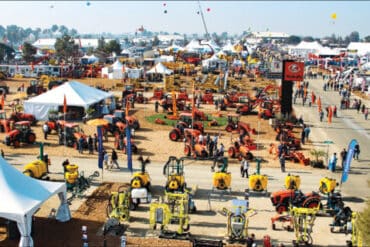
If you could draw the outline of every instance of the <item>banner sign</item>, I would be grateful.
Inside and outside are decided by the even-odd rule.
[[[348,149],[344,165],[342,174],[341,183],[343,183],[347,181],[349,173],[350,167],[351,162],[353,158],[355,147],[358,143],[354,138],[350,143],[348,147]]]
[[[131,138],[131,129],[128,125],[126,128],[126,140],[127,140],[126,144],[127,158],[127,162],[128,168],[131,172],[131,173],[133,172],[132,163],[132,155]]]
[[[103,158],[104,160],[103,153],[103,138],[102,127],[100,126],[98,126],[97,129],[98,146],[98,167],[101,169],[103,169]]]
[[[304,63],[302,62],[288,61],[284,61],[284,66],[283,64],[284,69],[283,74],[284,72],[284,76],[283,80],[288,81],[302,81],[304,80],[303,75],[304,77]]]

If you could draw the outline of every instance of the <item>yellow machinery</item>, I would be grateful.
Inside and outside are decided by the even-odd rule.
[[[295,175],[289,174],[285,177],[285,184],[284,184],[286,189],[290,189],[297,190],[300,188],[301,180],[300,176],[299,175]]]
[[[48,167],[50,164],[50,160],[49,160],[47,155],[44,155],[44,159],[42,160],[39,159],[31,162],[24,166],[24,169],[23,174],[24,174],[33,178],[42,179],[48,179],[50,178],[46,175],[49,173]]]
[[[167,176],[167,182],[166,180],[165,191],[168,192],[185,192],[186,186],[186,184],[184,176],[184,159],[182,158],[179,159],[173,156],[170,156],[163,168],[163,174]]]
[[[360,214],[356,212],[352,212],[352,221],[351,219],[352,231],[351,240],[349,241],[347,241],[347,246],[352,246],[363,247],[363,240],[362,233],[359,228],[359,220]]]
[[[260,172],[260,164],[261,160],[259,159],[257,159],[256,173],[253,174],[249,176],[249,189],[258,192],[263,192],[263,191],[267,192],[268,179],[267,175],[261,175]]]
[[[311,235],[312,231],[312,227],[313,227],[317,212],[319,211],[319,206],[316,208],[305,208],[291,207],[290,210],[290,214],[293,218],[293,225],[295,233],[296,240],[293,240],[293,247],[298,246],[302,243],[303,243],[307,246],[312,246],[313,240]]]
[[[268,179],[267,175],[255,174],[253,174],[249,176],[249,188],[254,191],[260,192],[265,191],[267,191]]]
[[[129,221],[130,217],[130,193],[127,189],[126,191],[122,185],[121,187],[119,187],[117,192],[111,192],[111,194],[108,201],[107,210],[107,215],[110,219],[113,218],[117,220],[119,222]]]
[[[149,223],[151,229],[157,229],[157,225],[159,223],[161,232],[164,236],[168,233],[173,236],[173,234],[168,229],[168,224],[178,224],[177,232],[176,230],[175,235],[180,236],[186,232],[190,229],[190,223],[189,225],[190,218],[188,214],[189,204],[189,193],[165,193],[165,202],[152,202],[150,206],[150,210]]]
[[[69,164],[65,166],[66,171],[64,175],[66,182],[67,188],[68,190],[72,189],[75,185],[79,177],[79,173],[78,169],[79,167],[75,164]]]
[[[217,162],[221,163],[221,165],[217,163],[217,167],[220,167],[220,170],[213,173],[212,180],[213,184],[212,182],[213,187],[212,190],[216,189],[219,190],[223,191],[227,190],[231,190],[231,182],[232,180],[231,173],[227,171],[228,165],[228,158],[226,157],[220,157],[222,158],[216,161]]]
[[[248,236],[248,230],[249,218],[255,215],[257,213],[253,209],[249,209],[249,200],[243,200],[233,199],[232,202],[232,206],[231,210],[224,208],[221,213],[225,216],[227,216],[227,236],[230,241],[245,241]]]
[[[141,156],[137,159],[142,162],[141,163],[141,171],[133,174],[130,184],[130,193],[132,201],[132,209],[135,210],[141,202],[143,202],[150,203],[151,199],[151,195],[150,190],[151,180],[149,174],[146,170],[146,165],[150,163],[150,162],[149,158],[145,159]]]
[[[331,178],[325,177],[320,180],[319,191],[324,194],[328,194],[334,192],[335,189],[338,184],[337,184],[336,180]]]

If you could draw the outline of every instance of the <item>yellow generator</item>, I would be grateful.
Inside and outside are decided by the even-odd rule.
[[[215,188],[219,190],[225,190],[230,189],[231,185],[231,173],[229,172],[225,172],[219,171],[213,173],[213,188]]]
[[[78,168],[80,168],[75,164],[69,164],[65,166],[66,171],[64,175],[66,182],[67,188],[68,190],[72,189],[75,185],[77,180],[78,180],[79,174]]]
[[[150,203],[152,197],[150,191],[151,180],[149,174],[146,170],[146,165],[150,163],[150,162],[149,158],[145,159],[141,156],[140,156],[138,160],[141,161],[141,172],[137,172],[133,174],[130,184],[130,190],[132,202],[132,209],[135,210],[141,202],[142,203]]]
[[[125,191],[121,185],[118,190],[117,192],[111,192],[110,199],[109,197],[107,208],[107,215],[110,219],[113,218],[117,220],[119,222],[129,221],[130,217],[129,213],[130,207],[130,192],[126,190]]]
[[[294,175],[288,174],[285,178],[285,188],[287,189],[298,190],[300,188],[301,180],[300,176],[298,175]]]
[[[324,194],[328,194],[334,192],[335,189],[338,184],[337,184],[336,180],[331,178],[325,177],[320,180],[319,191]]]
[[[185,192],[186,186],[186,184],[184,176],[184,159],[182,158],[178,159],[174,156],[170,156],[163,168],[163,175],[167,175],[167,179],[165,187],[165,191],[168,192]]]
[[[49,179],[48,175],[47,177],[48,171],[48,163],[42,160],[37,160],[33,161],[24,166],[24,169],[23,174],[24,174],[33,178],[42,179]]]
[[[265,191],[267,192],[268,179],[267,175],[263,175],[254,173],[255,174],[250,175],[249,178],[249,188],[254,191],[260,192]]]

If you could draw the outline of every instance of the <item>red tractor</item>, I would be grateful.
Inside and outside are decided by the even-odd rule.
[[[37,124],[37,121],[34,115],[33,114],[29,114],[22,112],[13,112],[10,117],[9,120],[16,122],[23,121],[29,121],[33,127],[34,126]]]
[[[272,193],[270,198],[273,205],[278,213],[280,214],[284,212],[289,210],[289,206],[291,205],[296,207],[315,208],[319,207],[321,202],[321,198],[319,194],[315,192],[307,193],[305,194],[301,192],[303,191],[298,190],[294,190],[288,189],[290,190],[285,190],[277,191]]]
[[[207,90],[203,93],[205,94],[202,94],[201,102],[204,104],[213,104],[214,102],[214,96],[211,90]]]
[[[73,148],[78,149],[78,143],[81,137],[83,138],[83,142],[82,145],[85,150],[88,146],[86,133],[85,135],[83,131],[77,123],[65,123],[64,128],[62,128],[59,137],[59,145],[66,145]]]
[[[238,131],[240,135],[250,135],[250,133],[255,134],[256,134],[256,130],[253,128],[251,128],[249,124],[245,123],[240,121],[240,115],[238,114],[233,114],[231,113],[227,115],[228,121],[228,123],[225,129],[227,132]]]
[[[109,114],[108,115],[104,115],[103,119],[107,121],[109,123],[103,126],[103,127],[106,131],[110,132],[113,136],[116,136],[120,134],[120,133],[124,133],[126,126],[127,125],[120,120],[122,119],[114,116],[115,115]]]
[[[49,135],[52,131],[56,131],[54,132],[59,133],[63,129],[66,122],[65,120],[59,120],[57,114],[49,114],[48,119],[49,120],[45,122],[48,126],[49,131],[48,133]]]
[[[19,147],[21,142],[23,143],[34,144],[36,140],[36,136],[34,132],[32,131],[30,122],[28,121],[19,121],[21,122],[16,122],[14,125],[14,129],[7,133],[6,137],[5,138],[5,143],[8,147],[9,146],[13,145],[16,149],[16,147]]]
[[[155,88],[153,92],[153,97],[150,98],[150,100],[162,100],[164,96],[165,95],[164,90],[163,88]]]
[[[136,90],[135,102],[141,104],[147,104],[149,100],[148,99],[146,96],[145,98],[142,90]]]
[[[190,100],[185,88],[180,88],[180,91],[177,96],[177,100],[182,101],[188,101]]]
[[[126,116],[125,111],[121,110],[115,110],[113,113],[114,117],[115,117],[119,120],[124,123],[126,123],[131,127],[132,127],[136,130],[140,129],[140,124],[138,119],[134,116]]]
[[[184,154],[187,156],[191,156],[194,158],[208,158],[208,152],[205,144],[196,143],[193,145],[192,146],[191,142],[187,142],[184,149]]]

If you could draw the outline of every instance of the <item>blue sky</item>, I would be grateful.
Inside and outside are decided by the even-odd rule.
[[[13,24],[27,28],[50,28],[52,24],[62,25],[77,29],[79,33],[95,33],[110,32],[116,34],[133,32],[142,25],[146,29],[154,32],[159,31],[175,32],[191,34],[193,33],[204,34],[204,29],[201,18],[198,14],[198,1],[66,1],[29,1],[25,2],[17,1],[0,1],[0,25],[6,26]],[[253,31],[263,31],[267,30],[305,36],[321,37],[335,34],[343,37],[348,35],[353,31],[358,31],[361,38],[370,35],[370,26],[366,20],[370,9],[370,1],[331,1],[327,0],[315,1],[220,1],[200,1],[209,32],[215,32],[219,34],[225,31],[231,34],[240,34],[249,28]],[[338,16],[335,20],[330,17],[334,12]]]

